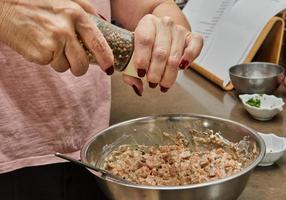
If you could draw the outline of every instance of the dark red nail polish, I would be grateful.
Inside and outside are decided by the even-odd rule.
[[[146,70],[144,69],[138,69],[137,72],[138,76],[142,78],[143,77],[146,75]]]
[[[185,60],[182,60],[179,66],[179,68],[183,70],[184,69],[189,65],[189,61]]]
[[[107,75],[112,75],[114,73],[114,69],[112,65],[111,67],[110,67],[107,69],[105,71]]]
[[[138,89],[135,85],[132,85],[132,87],[134,91],[138,96],[142,96],[142,95]]]
[[[159,83],[155,83],[149,82],[149,87],[152,88],[156,88],[158,84]]]
[[[102,14],[97,13],[103,20],[107,21],[107,19],[101,15]]]
[[[170,89],[162,86],[160,86],[160,87],[160,91],[164,93],[165,93]]]

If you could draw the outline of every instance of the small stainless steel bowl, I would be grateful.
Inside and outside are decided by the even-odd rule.
[[[284,76],[284,69],[282,66],[270,63],[260,62],[251,62],[253,63],[242,64],[236,65],[230,68],[229,71],[230,78],[234,87],[238,93],[243,94],[255,94],[253,93],[262,94],[272,94],[279,86],[283,82]]]
[[[178,131],[187,135],[190,129],[195,129],[199,131],[204,131],[208,129],[221,132],[223,137],[233,142],[237,142],[243,139],[243,137],[248,136],[251,142],[256,143],[259,154],[250,165],[246,167],[241,171],[228,177],[214,181],[198,184],[179,186],[149,186],[123,183],[115,180],[109,180],[97,173],[93,172],[100,186],[109,199],[116,200],[172,200],[176,199],[183,200],[234,200],[241,194],[245,187],[253,169],[263,158],[265,151],[265,145],[262,138],[253,130],[239,123],[224,119],[215,117],[198,115],[184,114],[171,114],[173,115],[154,116],[146,117],[123,122],[112,126],[92,136],[85,144],[81,151],[81,161],[94,165],[100,166],[104,158],[115,148],[122,144],[142,144],[147,145],[162,144],[166,144],[167,140],[163,135],[163,132],[174,133]]]

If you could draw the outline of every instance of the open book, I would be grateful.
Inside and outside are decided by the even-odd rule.
[[[284,20],[274,16],[286,8],[286,0],[189,0],[183,10],[192,27],[192,31],[197,32],[202,34],[204,38],[204,46],[200,56],[195,61],[193,68],[223,88],[228,90],[233,88],[230,82],[228,71],[230,67],[237,64],[251,61],[260,49],[264,48],[262,53],[264,57],[263,61],[267,61],[277,63],[279,59],[281,49],[284,30]],[[262,45],[267,41],[267,47]]]

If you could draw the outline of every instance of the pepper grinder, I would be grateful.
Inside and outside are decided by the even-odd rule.
[[[132,57],[134,49],[134,34],[131,32],[127,30],[114,25],[106,21],[101,19],[96,16],[91,15],[90,18],[91,16],[92,21],[96,24],[98,28],[102,33],[108,44],[112,50],[113,51],[114,59],[114,69],[117,71],[124,73],[128,75],[133,76],[138,78],[137,73],[135,69],[133,64]],[[91,53],[89,50],[86,50],[90,63],[94,63],[95,64],[97,63],[95,58]]]

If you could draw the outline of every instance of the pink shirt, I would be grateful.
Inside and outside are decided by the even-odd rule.
[[[40,165],[64,161],[52,155],[56,152],[67,153],[79,159],[79,151],[83,144],[91,135],[108,126],[110,106],[110,78],[96,66],[91,66],[86,74],[81,77],[75,77],[68,71],[64,73],[58,73],[48,66],[42,66],[27,62],[18,54],[5,45],[0,43],[0,173],[11,171],[22,167]],[[97,9],[105,18],[110,19],[110,6],[108,0],[93,0]]]

